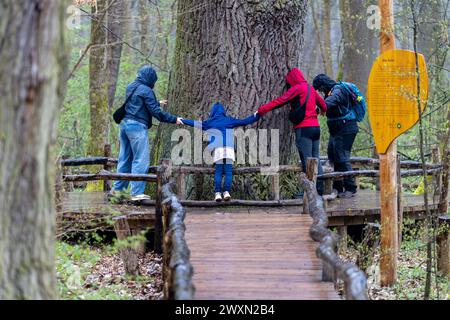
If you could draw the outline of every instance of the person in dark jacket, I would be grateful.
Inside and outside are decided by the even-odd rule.
[[[210,143],[208,147],[210,150],[214,150],[213,159],[215,166],[215,201],[219,202],[223,200],[228,201],[232,199],[230,194],[232,183],[232,175],[233,163],[235,160],[234,134],[233,129],[237,127],[246,126],[252,124],[261,118],[257,115],[252,115],[244,119],[236,119],[227,115],[223,105],[219,103],[215,103],[212,108],[209,118],[205,121],[201,122],[183,119],[182,122],[186,125],[198,128],[204,131],[207,131],[210,137]],[[222,184],[224,174],[225,176],[224,186]]]
[[[304,120],[299,123],[294,125],[296,137],[296,143],[301,160],[303,169],[306,173],[306,160],[309,158],[320,158],[320,140],[321,132],[318,117],[317,107],[319,107],[321,113],[325,114],[327,107],[322,97],[317,92],[305,79],[301,70],[295,68],[288,73],[286,79],[290,87],[290,89],[280,97],[265,105],[259,108],[257,113],[262,116],[275,109],[290,103],[292,109],[301,108],[305,103],[309,92],[309,97],[306,105],[305,116]],[[317,185],[318,194],[322,195],[324,190],[324,184],[320,180]],[[322,165],[319,160],[319,166],[318,170],[319,174],[323,173]],[[301,193],[296,196],[302,197]]]
[[[158,79],[156,71],[151,66],[144,66],[139,71],[136,80],[129,84],[126,90],[126,96],[130,98],[126,106],[126,114],[120,125],[120,131],[119,135],[120,145],[119,161],[117,171],[119,173],[147,174],[150,162],[150,154],[148,130],[152,127],[152,118],[154,117],[161,122],[182,125],[181,119],[161,109],[161,104],[157,99],[153,89]],[[151,198],[144,194],[146,182],[131,182],[131,201],[138,201],[147,200]],[[129,187],[129,182],[125,181],[115,181],[112,194],[125,191]]]
[[[327,122],[330,134],[330,138],[328,148],[328,156],[330,161],[333,165],[336,172],[345,172],[352,171],[352,167],[350,161],[352,148],[359,129],[355,115],[351,110],[351,98],[347,90],[343,88],[335,81],[325,74],[320,74],[314,79],[313,84],[314,88],[324,94],[327,107]],[[357,191],[357,186],[354,178],[346,178],[342,181],[335,181],[333,186],[340,198],[349,198],[354,196]]]

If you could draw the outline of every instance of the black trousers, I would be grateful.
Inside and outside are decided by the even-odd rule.
[[[355,133],[353,134],[340,134],[330,137],[328,148],[328,157],[330,161],[333,165],[336,172],[345,172],[352,171],[352,168],[350,160],[351,156],[351,151],[357,134]],[[334,181],[333,188],[335,189],[340,193],[346,191],[354,193],[357,191],[357,186],[354,178],[346,178],[339,181]]]
[[[319,164],[318,173],[319,175],[323,174],[323,169],[320,160],[320,138],[321,134],[320,127],[306,127],[306,128],[295,129],[296,137],[296,144],[298,149],[302,164],[303,170],[306,174],[306,163],[308,158],[315,158],[319,159]],[[324,189],[324,184],[322,180],[317,181],[317,190],[319,195],[323,195]]]

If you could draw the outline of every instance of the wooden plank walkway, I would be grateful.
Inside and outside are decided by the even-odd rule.
[[[186,237],[191,253],[191,259],[194,269],[193,281],[196,288],[195,299],[208,300],[268,299],[273,300],[287,299],[294,300],[321,300],[340,299],[332,284],[321,282],[321,263],[314,253],[318,245],[310,239],[309,231],[312,221],[309,216],[296,214],[273,214],[278,209],[228,209],[222,208],[218,210],[188,208],[186,222]]]

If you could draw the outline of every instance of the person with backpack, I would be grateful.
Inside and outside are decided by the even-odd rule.
[[[289,117],[294,126],[296,137],[296,143],[304,172],[306,172],[306,160],[309,158],[320,158],[320,138],[321,134],[320,125],[318,119],[318,113],[323,115],[327,112],[327,107],[324,100],[310,84],[306,81],[301,70],[294,68],[288,74],[286,78],[289,88],[282,96],[259,108],[257,112],[261,117],[273,110],[288,104],[292,105]],[[323,181],[319,181],[317,185],[317,190],[320,195],[323,195],[324,189]],[[319,166],[318,171],[319,175],[323,173],[322,166],[319,160]],[[301,197],[302,193],[296,196]]]
[[[126,94],[127,98],[123,106],[116,111],[114,115],[114,120],[120,124],[120,131],[119,135],[120,147],[119,159],[117,169],[117,173],[147,174],[149,169],[150,161],[150,154],[148,130],[152,127],[152,118],[154,117],[162,122],[182,125],[182,119],[162,110],[160,101],[159,103],[154,92],[154,87],[158,79],[156,71],[151,66],[144,66],[139,71],[136,80],[129,84],[126,90]],[[151,198],[144,194],[146,185],[146,182],[131,182],[131,201],[137,201],[148,200]],[[115,181],[113,190],[110,194],[111,197],[120,196],[129,186],[129,181]]]
[[[353,170],[350,162],[352,148],[357,135],[359,131],[358,123],[364,119],[367,107],[363,96],[354,84],[343,82],[336,82],[328,76],[324,74],[320,74],[314,79],[313,84],[314,88],[324,94],[327,107],[327,122],[330,134],[330,138],[328,148],[328,157],[334,168],[335,172],[347,172]],[[357,192],[357,186],[354,178],[349,177],[341,181],[335,181],[333,187],[338,194],[338,198],[352,198]]]

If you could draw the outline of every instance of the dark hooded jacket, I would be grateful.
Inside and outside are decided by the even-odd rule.
[[[341,87],[341,85],[330,78],[326,75],[322,74],[315,77],[313,84],[316,90],[323,92],[326,97],[325,101],[327,106],[327,110],[328,126],[331,136],[350,134],[354,134],[359,132],[359,128],[356,119],[338,120],[333,120],[345,116],[349,109],[350,100],[350,96],[346,90]]]
[[[308,92],[308,84],[303,75],[300,69],[295,68],[289,72],[286,78],[290,88],[285,94],[269,103],[259,108],[258,113],[262,116],[275,109],[283,106],[289,103],[291,104],[291,108],[296,109],[301,107],[305,103]],[[326,112],[327,108],[323,99],[312,86],[310,86],[311,90],[309,99],[306,108],[305,117],[303,121],[295,126],[295,128],[314,127],[319,127],[318,115],[316,109],[317,105],[324,112]]]
[[[210,138],[210,143],[209,148],[213,149],[221,147],[234,147],[234,134],[233,129],[237,127],[249,125],[259,120],[260,116],[252,115],[245,119],[236,119],[227,115],[224,106],[219,103],[213,105],[209,118],[202,122],[183,119],[183,123],[186,125],[198,128],[204,131],[208,131]]]
[[[126,106],[126,114],[125,119],[131,119],[143,123],[150,129],[152,125],[152,116],[162,122],[172,123],[176,123],[177,118],[169,113],[162,110],[159,102],[155,95],[153,89],[157,80],[158,80],[156,71],[149,66],[144,66],[139,70],[138,75],[135,81],[128,85],[126,92],[127,97],[133,93],[133,95]]]

